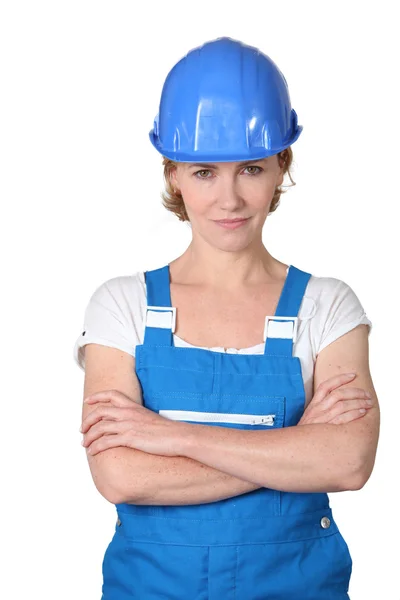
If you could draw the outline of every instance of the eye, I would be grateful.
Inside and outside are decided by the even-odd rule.
[[[253,171],[248,174],[253,175],[255,175],[262,171],[262,168],[257,166],[249,166],[244,169],[246,170],[250,169],[254,169],[257,171]]]
[[[205,177],[199,174],[210,173],[211,173],[211,171],[207,169],[203,169],[195,172],[194,175],[199,178],[206,179],[210,177]]]

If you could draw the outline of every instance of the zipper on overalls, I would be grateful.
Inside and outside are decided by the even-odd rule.
[[[272,426],[274,423],[275,414],[263,415],[242,414],[202,412],[177,410],[159,410],[160,415],[173,420],[197,421],[206,422],[216,422],[231,423],[255,425],[259,425]]]

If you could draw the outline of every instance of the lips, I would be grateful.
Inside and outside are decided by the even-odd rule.
[[[217,220],[216,222],[224,224],[227,224],[239,222],[247,220],[247,218],[239,218],[237,219],[231,219]]]
[[[246,219],[223,220],[219,221],[215,221],[216,224],[226,229],[236,229],[246,224],[249,219],[250,218],[246,218]]]

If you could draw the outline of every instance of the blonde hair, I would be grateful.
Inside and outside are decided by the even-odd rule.
[[[183,198],[180,192],[174,189],[170,176],[172,170],[178,163],[171,160],[163,155],[164,177],[165,188],[161,194],[162,201],[164,207],[175,214],[180,221],[189,221]],[[290,146],[277,154],[278,158],[283,164],[283,171],[284,175],[287,173],[292,183],[289,187],[296,185],[291,176],[290,170],[293,160],[293,152]],[[270,207],[269,213],[274,212],[279,204],[281,194],[286,193],[281,186],[277,186]]]

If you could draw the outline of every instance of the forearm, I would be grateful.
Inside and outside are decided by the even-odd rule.
[[[118,502],[137,504],[162,505],[183,505],[208,503],[232,497],[258,489],[259,485],[226,473],[190,458],[179,456],[162,456],[151,454],[128,448],[124,448],[124,459],[121,470],[116,474],[114,470],[114,479],[117,474],[118,480],[114,484],[114,489],[118,489]]]
[[[346,430],[346,425],[322,424],[314,424],[288,427],[266,431],[255,431],[224,427],[188,424],[192,434],[183,437],[181,454],[207,465],[264,487],[291,492],[331,492],[355,489],[359,480],[360,466],[354,443]]]

